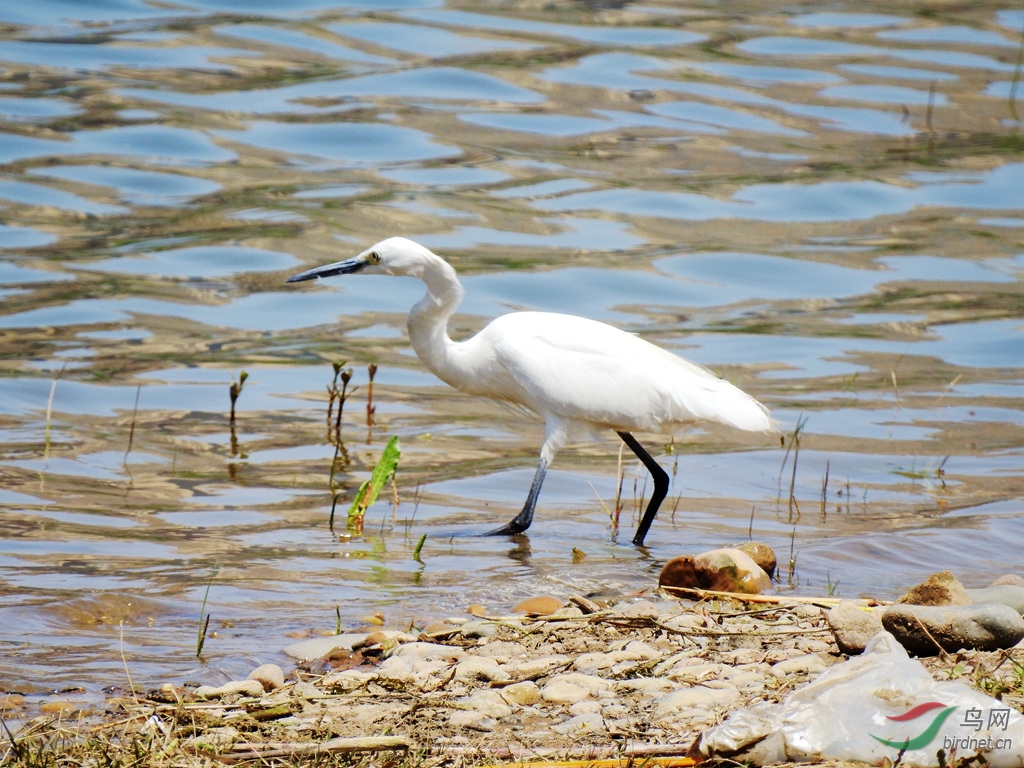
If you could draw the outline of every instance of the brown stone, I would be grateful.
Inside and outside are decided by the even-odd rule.
[[[735,549],[718,549],[692,556],[680,556],[669,561],[664,567],[659,578],[659,586],[666,587],[694,588],[718,591],[757,594],[771,589],[771,580],[746,552]]]
[[[950,571],[943,571],[931,575],[922,583],[912,588],[895,602],[902,604],[934,606],[945,605],[968,605],[972,603],[963,586]]]
[[[754,561],[770,578],[774,578],[777,565],[777,558],[772,548],[768,545],[761,542],[751,541],[741,545],[736,548],[748,554]]]
[[[538,596],[524,600],[513,608],[513,613],[519,613],[541,615],[549,615],[554,613],[562,608],[564,604],[561,600],[551,596]]]

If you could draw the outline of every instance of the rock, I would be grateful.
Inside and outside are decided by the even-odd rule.
[[[311,700],[323,698],[325,695],[317,686],[307,681],[299,680],[290,688],[290,694],[293,698]]]
[[[366,635],[362,641],[353,647],[357,649],[379,646],[383,646],[385,650],[393,648],[399,644],[413,642],[417,640],[418,636],[413,635],[403,632],[392,630],[377,630]]]
[[[469,614],[478,618],[482,618],[487,617],[488,613],[482,605],[478,604],[472,604],[466,609]]]
[[[432,621],[423,626],[422,635],[432,635],[446,633],[444,632],[452,633],[458,630],[457,626],[444,620],[437,621]]]
[[[366,638],[366,633],[334,635],[306,640],[285,647],[284,652],[293,658],[303,661],[326,657],[333,651],[340,649],[347,651],[352,651],[355,645],[361,643]]]
[[[480,713],[486,716],[500,719],[509,716],[513,711],[512,706],[503,695],[500,690],[488,690],[478,691],[460,700],[460,704],[467,709]]]
[[[473,710],[455,710],[449,716],[449,724],[454,727],[458,728],[463,727],[483,732],[488,732],[493,731],[498,722],[494,719],[481,712]]]
[[[827,666],[826,661],[820,656],[816,654],[806,654],[783,660],[771,666],[771,674],[781,680],[791,674],[803,673],[808,674],[815,674],[824,671]]]
[[[505,699],[519,706],[532,706],[541,700],[541,695],[539,687],[533,681],[525,681],[504,687],[501,691]]]
[[[922,583],[912,588],[895,602],[902,604],[907,604],[927,606],[958,605],[969,605],[971,601],[962,585],[950,571],[943,571],[931,575]]]
[[[869,640],[882,629],[881,614],[851,600],[843,600],[827,612],[826,619],[841,652],[848,655],[857,655],[862,654]]]
[[[231,681],[218,687],[210,686],[200,686],[195,691],[195,695],[200,698],[219,698],[235,694],[252,697],[261,697],[265,691],[262,683],[256,680],[245,680],[243,681]]]
[[[736,549],[718,549],[692,556],[675,557],[665,565],[659,578],[659,586],[693,588],[750,594],[758,594],[771,589],[771,580],[746,552]]]
[[[540,615],[550,615],[560,610],[564,605],[563,601],[551,596],[539,596],[527,599],[521,602],[513,608],[513,613],[518,613]]]
[[[664,694],[669,690],[677,687],[673,681],[668,679],[656,677],[641,677],[617,681],[615,688],[616,690],[627,694],[633,692],[640,692],[647,696],[656,697]]]
[[[412,642],[400,646],[395,649],[391,656],[414,657],[424,660],[439,660],[447,662],[460,660],[464,656],[464,652],[460,648],[441,644],[425,642]]]
[[[247,679],[258,681],[262,686],[265,692],[274,690],[284,685],[284,674],[282,669],[276,664],[264,664],[254,670],[249,674]]]
[[[717,704],[714,692],[707,688],[696,686],[677,690],[655,699],[653,703],[655,717],[664,717],[678,712],[697,708],[710,709]]]
[[[982,589],[967,589],[966,592],[973,604],[989,603],[996,603],[1010,606],[1024,616],[1024,587],[1006,583]]]
[[[772,548],[768,545],[761,542],[751,541],[735,547],[735,548],[748,554],[754,561],[770,578],[774,578],[777,565],[777,558]]]
[[[881,617],[883,627],[893,635],[907,651],[918,655],[931,656],[939,652],[936,643],[947,653],[964,649],[991,651],[1013,647],[1024,637],[1024,618],[1010,606],[999,604],[983,604],[960,606],[923,606],[898,604],[887,607]]]
[[[610,683],[599,677],[577,673],[568,673],[552,677],[540,692],[543,700],[556,703],[572,704],[592,696],[597,697],[602,691],[610,689]]]
[[[659,609],[657,605],[650,601],[642,600],[641,601],[622,603],[615,606],[612,611],[612,615],[624,618],[651,618],[659,616],[663,611]]]
[[[468,639],[486,638],[498,636],[498,628],[493,622],[480,620],[471,620],[462,625],[459,632],[462,636]]]
[[[578,715],[586,713],[598,713],[602,711],[602,706],[598,701],[590,699],[586,699],[569,706],[569,713],[572,715]]]
[[[567,666],[571,660],[569,656],[561,654],[529,658],[514,662],[508,665],[508,671],[514,678],[532,678],[539,677],[561,667]]]
[[[462,661],[456,665],[454,672],[455,679],[464,680],[480,680],[488,682],[504,682],[511,679],[510,675],[494,659],[472,656]]]
[[[562,722],[551,727],[551,730],[561,735],[569,735],[578,734],[590,731],[604,730],[604,722],[602,716],[596,712],[586,712],[574,716]]]
[[[55,701],[48,701],[39,705],[39,711],[43,714],[47,714],[61,716],[67,716],[82,709],[83,704],[64,700],[57,700]]]
[[[995,586],[1006,585],[1006,584],[1024,587],[1024,576],[1016,574],[1006,574],[994,580],[989,586]]]

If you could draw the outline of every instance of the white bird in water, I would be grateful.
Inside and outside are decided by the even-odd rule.
[[[448,322],[465,293],[453,267],[430,250],[404,237],[391,237],[349,259],[311,269],[288,278],[289,283],[342,274],[359,273],[416,277],[426,284],[427,292],[412,308],[406,321],[411,344],[424,365],[449,385],[469,394],[527,408],[545,419],[545,435],[536,472],[523,509],[510,523],[486,535],[514,535],[530,527],[544,477],[557,452],[570,440],[591,439],[601,429],[613,429],[651,472],[654,491],[632,542],[641,547],[669,487],[669,476],[630,433],[636,430],[659,433],[699,421],[710,421],[753,432],[776,431],[766,406],[704,368],[610,325],[571,315],[531,311],[510,313],[495,319],[470,339],[458,343],[447,336]]]

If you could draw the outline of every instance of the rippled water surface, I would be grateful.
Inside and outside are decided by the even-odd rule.
[[[936,569],[950,568],[972,587],[1022,567],[1024,523],[1024,163],[1019,86],[1024,15],[1015,4],[753,4],[454,2],[257,3],[240,14],[234,2],[40,2],[0,4],[0,672],[6,689],[40,693],[71,685],[96,693],[131,671],[136,684],[238,675],[303,633],[356,627],[377,611],[391,627],[407,627],[481,602],[500,613],[528,594],[645,589],[670,556],[758,537],[794,563],[780,589],[889,597]],[[413,237],[452,260],[468,291],[450,332],[464,338],[496,314],[520,308],[571,312],[608,321],[707,365],[767,403],[791,435],[801,425],[798,461],[770,438],[705,430],[643,438],[674,477],[669,498],[642,551],[628,544],[648,479],[629,454],[623,460],[621,533],[610,523],[619,484],[616,438],[563,451],[549,473],[534,526],[519,540],[471,537],[513,517],[526,496],[542,434],[541,425],[447,389],[418,363],[405,336],[405,313],[423,290],[415,280],[357,277],[285,286],[288,274],[351,255],[393,233]],[[403,443],[396,487],[369,509],[365,534],[340,539],[328,530],[332,459],[326,396],[336,362],[353,369],[335,480],[340,518],[392,435]],[[200,662],[194,652],[206,587],[212,631]],[[367,426],[368,365],[375,364],[373,429]],[[230,427],[229,386],[248,372]]]

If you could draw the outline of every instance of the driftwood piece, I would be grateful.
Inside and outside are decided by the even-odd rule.
[[[207,755],[225,764],[233,764],[250,761],[264,761],[272,759],[303,757],[314,757],[329,754],[337,754],[363,752],[408,751],[413,745],[409,739],[403,736],[378,736],[376,737],[360,737],[338,738],[316,743],[296,743],[280,742],[236,744],[232,753],[217,755]]]

